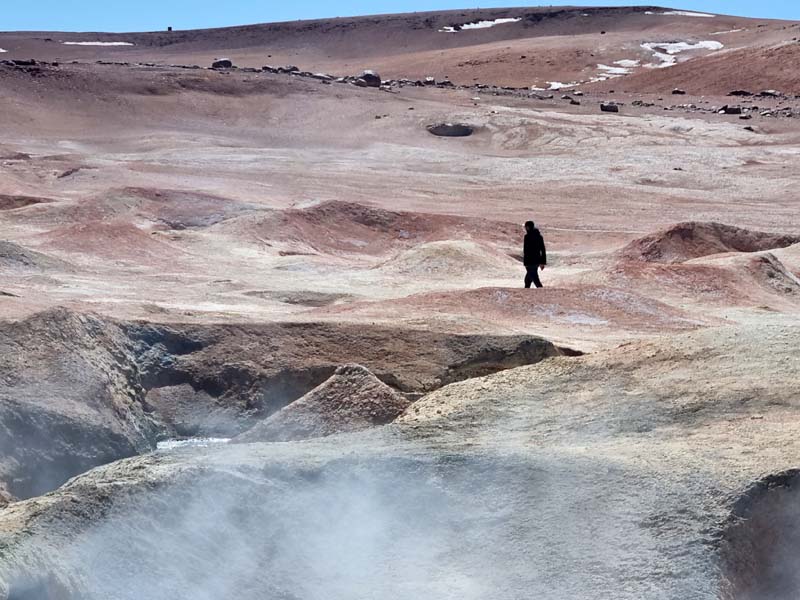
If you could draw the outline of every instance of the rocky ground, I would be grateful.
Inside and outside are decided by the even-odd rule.
[[[0,597],[7,600],[169,598],[581,598],[781,600],[798,596],[796,520],[800,223],[797,194],[800,88],[795,67],[798,24],[648,9],[497,9],[292,23],[192,32],[112,34],[0,33],[0,127],[0,495]],[[521,223],[535,219],[549,247],[544,290],[522,290]],[[158,444],[188,437],[233,443]]]

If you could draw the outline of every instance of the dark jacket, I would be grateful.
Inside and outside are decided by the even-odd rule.
[[[543,238],[539,230],[534,228],[531,232],[527,233],[524,238],[524,259],[523,261],[525,266],[535,266],[547,264],[546,255],[546,250]]]

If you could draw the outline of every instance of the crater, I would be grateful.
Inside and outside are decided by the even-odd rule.
[[[427,130],[433,135],[441,137],[466,137],[471,136],[474,132],[474,127],[465,124],[453,123],[442,123],[428,126]]]

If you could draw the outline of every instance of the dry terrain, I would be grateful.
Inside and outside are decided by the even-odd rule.
[[[800,24],[657,8],[523,8],[420,13],[151,33],[0,32],[0,514],[0,600],[268,599],[656,599],[787,600],[797,597],[800,367]],[[548,244],[543,289],[523,290],[522,223],[533,218]]]

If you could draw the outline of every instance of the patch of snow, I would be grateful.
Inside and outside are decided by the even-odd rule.
[[[173,439],[157,442],[157,450],[172,450],[187,447],[208,447],[209,445],[220,444],[224,444],[229,442],[231,438],[188,438],[184,439]]]
[[[618,60],[613,63],[622,67],[628,68],[632,68],[640,66],[640,60],[625,59],[623,60]]]
[[[82,41],[80,42],[62,42],[63,45],[90,46],[133,46],[133,43],[125,42],[113,42],[91,41]]]
[[[682,16],[695,17],[712,18],[716,16],[712,14],[695,12],[675,10],[676,11],[668,11],[659,14],[670,16]]]
[[[611,76],[619,76],[629,74],[631,73],[631,69],[620,66],[610,66],[602,64],[598,64],[597,67],[600,70],[605,71],[605,74]]]
[[[665,68],[673,66],[678,63],[676,55],[682,52],[698,50],[702,49],[715,51],[724,48],[723,44],[717,41],[701,41],[693,44],[685,42],[662,42],[642,43],[641,47],[653,53],[660,62],[646,65],[649,68]]]
[[[439,32],[451,33],[455,33],[459,30],[465,30],[484,29],[503,24],[519,22],[523,19],[519,18],[500,18],[490,21],[481,21],[473,23],[467,23],[459,27],[447,26],[439,30]]]
[[[555,90],[566,89],[575,87],[579,85],[579,82],[570,83],[554,82],[547,82],[549,86],[548,90],[552,91]]]
[[[709,35],[721,35],[735,33],[743,31],[746,29],[740,28],[739,29],[735,29],[727,31],[724,31],[714,32]]]
[[[8,51],[2,48],[0,48],[0,53],[5,53]]]

